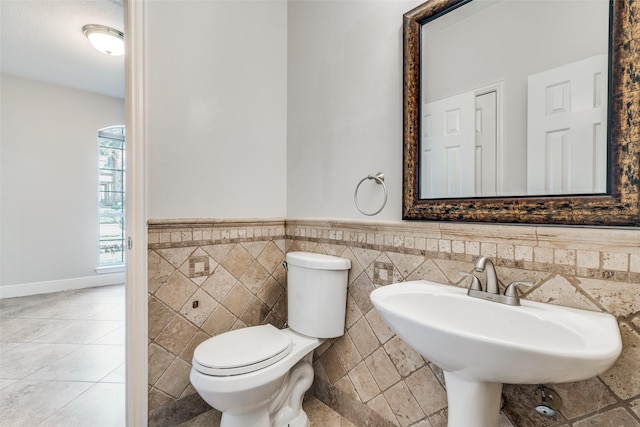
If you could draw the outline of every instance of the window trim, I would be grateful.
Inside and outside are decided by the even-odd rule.
[[[121,239],[104,239],[100,231],[98,234],[97,257],[97,266],[95,269],[96,274],[103,274],[120,272],[124,271],[126,251],[125,241],[126,241],[125,223],[126,213],[126,153],[125,140],[126,138],[124,125],[116,125],[103,128],[98,130],[97,139],[97,170],[98,186],[97,190],[98,214],[98,223],[99,231],[103,218],[115,218],[121,225]],[[102,252],[101,248],[104,242],[109,241],[120,242],[120,246],[121,260],[110,263],[104,263],[102,259]],[[109,213],[105,213],[101,211],[102,195],[107,193],[121,195],[122,208],[119,212]],[[103,164],[101,150],[102,148],[113,149],[122,151],[122,155],[120,168],[105,168]],[[120,174],[122,190],[104,190],[102,183],[102,177],[106,171],[116,174]],[[108,147],[102,144],[105,139],[122,142],[121,148]],[[115,129],[121,129],[121,131],[115,133],[109,132]]]

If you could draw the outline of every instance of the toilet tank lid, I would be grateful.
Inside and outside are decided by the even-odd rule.
[[[351,263],[349,259],[329,255],[305,252],[290,252],[286,254],[286,262],[291,265],[313,269],[334,270],[347,270],[351,268]]]

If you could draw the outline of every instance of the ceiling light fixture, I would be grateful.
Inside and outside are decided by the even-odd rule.
[[[120,56],[124,54],[124,33],[115,29],[103,25],[95,24],[90,24],[83,26],[82,31],[94,48],[103,53],[112,56]]]

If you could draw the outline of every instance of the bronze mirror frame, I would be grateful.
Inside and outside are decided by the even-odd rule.
[[[471,0],[430,0],[404,14],[403,30],[404,84],[403,202],[402,219],[408,220],[452,221],[606,226],[640,226],[640,0],[612,0],[610,23],[609,106],[609,128],[607,193],[592,195],[526,196],[516,197],[442,199],[419,199],[418,187],[419,183],[420,87],[420,26]]]

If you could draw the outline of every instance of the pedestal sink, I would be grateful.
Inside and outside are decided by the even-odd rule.
[[[469,297],[466,289],[427,281],[412,281],[384,286],[373,291],[370,295],[371,301],[383,319],[396,334],[410,346],[444,371],[448,401],[449,427],[498,427],[502,383],[535,384],[578,381],[596,376],[607,370],[617,359],[622,349],[621,337],[616,319],[608,314],[522,300],[520,306],[511,306]]]

